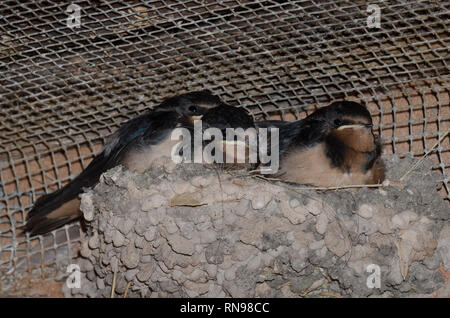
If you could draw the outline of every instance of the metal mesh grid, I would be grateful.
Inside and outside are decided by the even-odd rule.
[[[35,199],[62,186],[86,167],[107,136],[123,122],[170,95],[203,88],[210,89],[229,103],[247,108],[256,119],[271,118],[290,120],[301,118],[311,111],[336,99],[364,101],[374,117],[377,131],[383,139],[386,153],[422,155],[448,130],[450,118],[449,23],[450,1],[370,1],[381,8],[381,28],[368,28],[366,22],[368,15],[366,1],[323,0],[295,1],[162,1],[72,1],[81,7],[81,27],[72,29],[66,25],[68,3],[44,1],[1,1],[0,9],[0,276],[45,266],[71,257],[77,245],[79,230],[77,225],[67,226],[45,237],[30,239],[17,237],[17,227],[23,224],[24,216]],[[443,181],[442,196],[449,200],[450,147],[448,136],[430,156]]]

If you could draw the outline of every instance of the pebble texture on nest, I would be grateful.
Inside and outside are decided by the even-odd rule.
[[[277,182],[273,183],[248,176],[206,169],[199,165],[175,165],[168,161],[161,166],[152,168],[144,174],[137,174],[119,166],[105,173],[96,188],[82,196],[82,210],[89,225],[88,233],[82,242],[79,262],[82,272],[82,285],[80,289],[62,288],[66,296],[110,297],[115,275],[115,295],[131,297],[286,297],[332,296],[353,297],[379,296],[383,297],[446,296],[450,294],[449,280],[450,260],[450,209],[437,193],[439,175],[430,171],[430,163],[426,161],[404,181],[404,187],[389,186],[378,189],[357,189],[319,192]],[[412,164],[414,159],[385,156],[389,180],[397,180]],[[368,288],[367,279],[373,272],[366,272],[369,264],[377,264],[381,271],[380,288]]]

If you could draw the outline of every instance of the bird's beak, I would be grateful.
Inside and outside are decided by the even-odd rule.
[[[352,129],[370,128],[373,126],[369,124],[351,124],[349,125],[343,125],[337,128],[337,130]]]
[[[195,121],[200,120],[202,119],[203,115],[194,115],[190,116],[187,118],[190,124],[193,125],[194,125]]]

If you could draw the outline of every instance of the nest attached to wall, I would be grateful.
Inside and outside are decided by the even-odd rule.
[[[374,189],[365,188],[330,191],[318,191],[295,185],[258,179],[243,172],[216,170],[193,164],[175,166],[170,160],[141,174],[137,174],[119,166],[105,173],[96,187],[82,196],[82,210],[90,229],[83,239],[78,261],[82,271],[82,283],[79,289],[62,288],[65,296],[116,297],[300,297],[310,296],[339,297],[397,296],[401,297],[424,296],[449,296],[448,271],[450,267],[450,209],[435,190],[440,186],[439,175],[431,171],[431,163],[425,160],[418,168],[408,175],[401,186],[390,185]],[[400,159],[394,155],[384,157],[388,179],[397,180],[416,161],[411,158]],[[369,288],[367,281],[372,272],[367,270],[370,264],[375,264],[380,270],[379,288]]]

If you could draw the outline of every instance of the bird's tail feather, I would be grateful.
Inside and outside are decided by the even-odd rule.
[[[21,229],[23,233],[28,232],[32,235],[44,234],[76,219],[81,215],[79,209],[79,194],[83,192],[83,189],[94,186],[98,181],[101,174],[112,167],[116,162],[115,156],[111,154],[106,155],[104,151],[93,159],[86,169],[81,172],[77,177],[62,188],[56,191],[40,197],[34,204],[33,208],[28,213],[26,218],[27,222]]]

